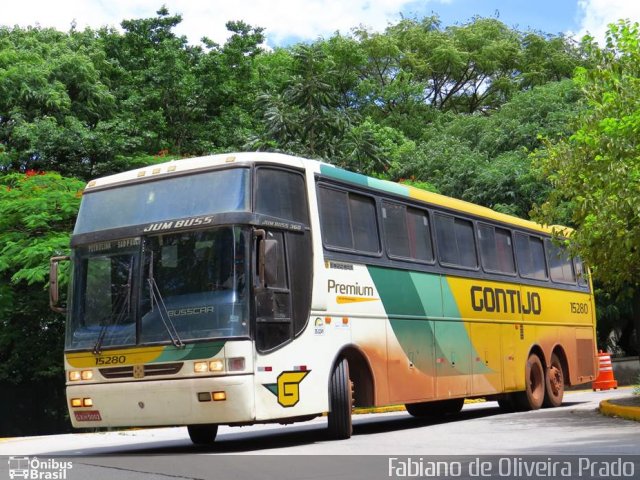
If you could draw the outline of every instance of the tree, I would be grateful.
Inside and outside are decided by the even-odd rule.
[[[28,28],[23,30],[17,27],[13,29],[0,28],[0,128],[0,143],[4,144],[5,155],[0,166],[0,170],[54,169],[58,171],[80,175],[87,174],[105,143],[99,129],[100,123],[111,115],[115,106],[114,97],[102,81],[101,74],[94,62],[99,63],[101,56],[96,44],[87,45],[76,42],[75,38],[50,29]]]
[[[20,392],[20,395],[8,395],[2,399],[2,407],[17,413],[9,426],[0,421],[0,431],[6,435],[20,435],[59,431],[65,428],[64,372],[61,360],[64,340],[64,318],[48,309],[48,294],[46,290],[49,257],[68,252],[70,234],[78,207],[84,182],[71,178],[65,178],[56,173],[44,173],[31,170],[24,174],[16,173],[0,176],[0,388],[5,392]]]
[[[554,187],[549,199],[538,212],[540,221],[551,224],[559,220],[568,220],[577,228],[572,240],[576,249],[592,266],[596,278],[615,287],[630,284],[640,285],[640,250],[637,245],[640,234],[640,138],[637,133],[640,126],[640,35],[637,23],[621,22],[609,28],[606,48],[601,50],[593,44],[587,45],[597,64],[597,69],[578,69],[576,81],[584,92],[586,107],[577,117],[575,133],[555,143],[550,143],[547,151],[540,154],[538,162]],[[567,211],[570,217],[562,219],[562,214]]]
[[[340,109],[340,97],[333,85],[332,80],[335,76],[332,59],[326,55],[319,44],[310,46],[298,45],[292,51],[293,61],[291,65],[292,69],[289,80],[281,92],[265,92],[257,99],[261,107],[265,130],[264,135],[255,137],[248,143],[247,148],[273,148],[295,154],[316,158],[329,159],[335,157],[339,140],[344,134],[350,122],[349,113]]]
[[[594,60],[595,69],[579,68],[576,75],[576,82],[584,92],[586,107],[576,119],[574,133],[554,143],[550,141],[547,150],[539,153],[537,161],[553,186],[549,199],[537,211],[538,220],[550,224],[562,221],[576,227],[571,242],[575,252],[584,258],[591,266],[594,278],[606,287],[617,303],[631,301],[630,313],[635,319],[636,340],[640,331],[640,249],[638,243],[640,236],[640,124],[640,32],[638,23],[621,22],[609,26],[605,49],[599,49],[590,37],[584,40],[586,48]],[[640,351],[640,344],[627,349],[627,353]],[[625,343],[628,348],[632,335],[627,333]],[[612,318],[606,304],[602,310]]]
[[[433,183],[441,193],[459,198],[504,212],[527,218],[534,204],[541,203],[546,199],[549,189],[549,183],[535,174],[531,167],[530,152],[544,147],[540,137],[557,138],[569,132],[568,125],[579,109],[580,93],[571,80],[564,80],[560,82],[553,82],[514,94],[511,99],[490,115],[479,113],[471,115],[440,111],[433,122],[422,127],[422,141],[418,142],[414,153],[401,162],[395,163],[391,173],[393,177],[413,178]]]

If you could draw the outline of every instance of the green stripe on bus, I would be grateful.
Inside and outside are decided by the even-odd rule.
[[[486,365],[476,365],[474,372],[472,359],[477,356],[467,329],[461,319],[460,313],[446,278],[439,275],[369,266],[368,270],[379,294],[393,331],[405,354],[420,371],[430,375],[434,375],[435,358],[443,358],[448,361],[440,365],[439,375],[479,374],[492,372]],[[413,316],[422,318],[416,319],[397,318],[401,316]],[[448,320],[441,320],[434,324],[433,318],[443,318]],[[469,354],[455,354],[465,351]],[[433,329],[437,330],[437,340]]]
[[[211,358],[219,353],[224,346],[225,342],[223,341],[216,341],[214,342],[195,343],[187,345],[185,348],[177,348],[173,346],[166,347],[161,355],[152,362],[154,363],[169,361],[176,361]]]
[[[350,183],[373,188],[383,191],[407,197],[409,196],[409,191],[407,187],[392,182],[368,177],[364,175],[344,170],[327,165],[321,165],[320,170],[321,174],[334,179]]]

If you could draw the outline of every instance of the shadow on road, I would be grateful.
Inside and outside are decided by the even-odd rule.
[[[118,446],[92,447],[70,451],[49,452],[50,455],[79,455],[86,456],[131,455],[228,454],[262,452],[290,447],[319,444],[329,441],[325,422],[316,422],[312,423],[303,423],[272,429],[244,431],[240,428],[219,435],[214,445],[210,447],[192,445],[184,428],[184,439],[149,442],[131,445]],[[466,408],[458,414],[435,418],[415,418],[404,412],[374,415],[354,415],[354,436],[379,434],[389,432],[427,428],[432,426],[495,416],[497,421],[511,419],[513,415],[524,415],[522,414],[506,414],[493,401],[483,405],[475,405],[471,408]],[[583,402],[567,402],[555,412],[581,404]]]

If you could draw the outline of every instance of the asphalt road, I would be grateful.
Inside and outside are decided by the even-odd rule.
[[[405,412],[354,415],[354,435],[350,440],[332,441],[325,436],[326,419],[320,418],[309,422],[285,426],[265,425],[238,428],[221,427],[214,448],[192,446],[185,428],[164,428],[7,439],[0,441],[0,455],[68,458],[76,463],[75,473],[83,469],[82,477],[66,476],[71,480],[91,476],[92,480],[103,478],[246,478],[249,471],[257,479],[254,463],[260,462],[263,478],[287,478],[276,470],[284,467],[295,478],[334,478],[327,471],[340,465],[340,456],[380,455],[385,456],[435,456],[458,455],[472,457],[480,455],[541,456],[573,455],[580,456],[613,455],[640,455],[640,423],[599,415],[596,410],[600,400],[631,395],[629,388],[603,392],[568,392],[562,407],[522,413],[502,413],[495,402],[467,404],[459,415],[435,421],[415,419]],[[320,463],[328,462],[322,473],[304,475],[308,455],[325,455]],[[340,474],[343,478],[360,478],[356,463],[343,456],[348,463]],[[3,473],[5,465],[0,461],[0,480],[7,478]],[[295,458],[304,464],[299,466],[291,465]],[[636,472],[640,476],[640,464]]]

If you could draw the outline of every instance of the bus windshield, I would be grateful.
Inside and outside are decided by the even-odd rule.
[[[247,251],[248,245],[246,232],[237,227],[223,227],[210,230],[162,235],[146,238],[144,245],[145,254],[143,296],[141,303],[141,344],[168,340],[168,329],[174,329],[181,340],[217,337],[245,336],[249,335],[247,283],[248,272]]]
[[[71,299],[71,312],[66,340],[66,349],[91,349],[98,352],[105,347],[171,342],[178,344],[184,341],[208,338],[249,336],[248,261],[249,235],[245,228],[225,226],[206,230],[175,233],[100,243],[78,248],[74,265],[75,290]]]
[[[246,168],[232,168],[228,169],[162,179],[91,192],[86,192],[83,197],[74,232],[75,235],[85,233],[203,215],[209,215],[223,212],[246,211],[250,210],[250,170]]]

